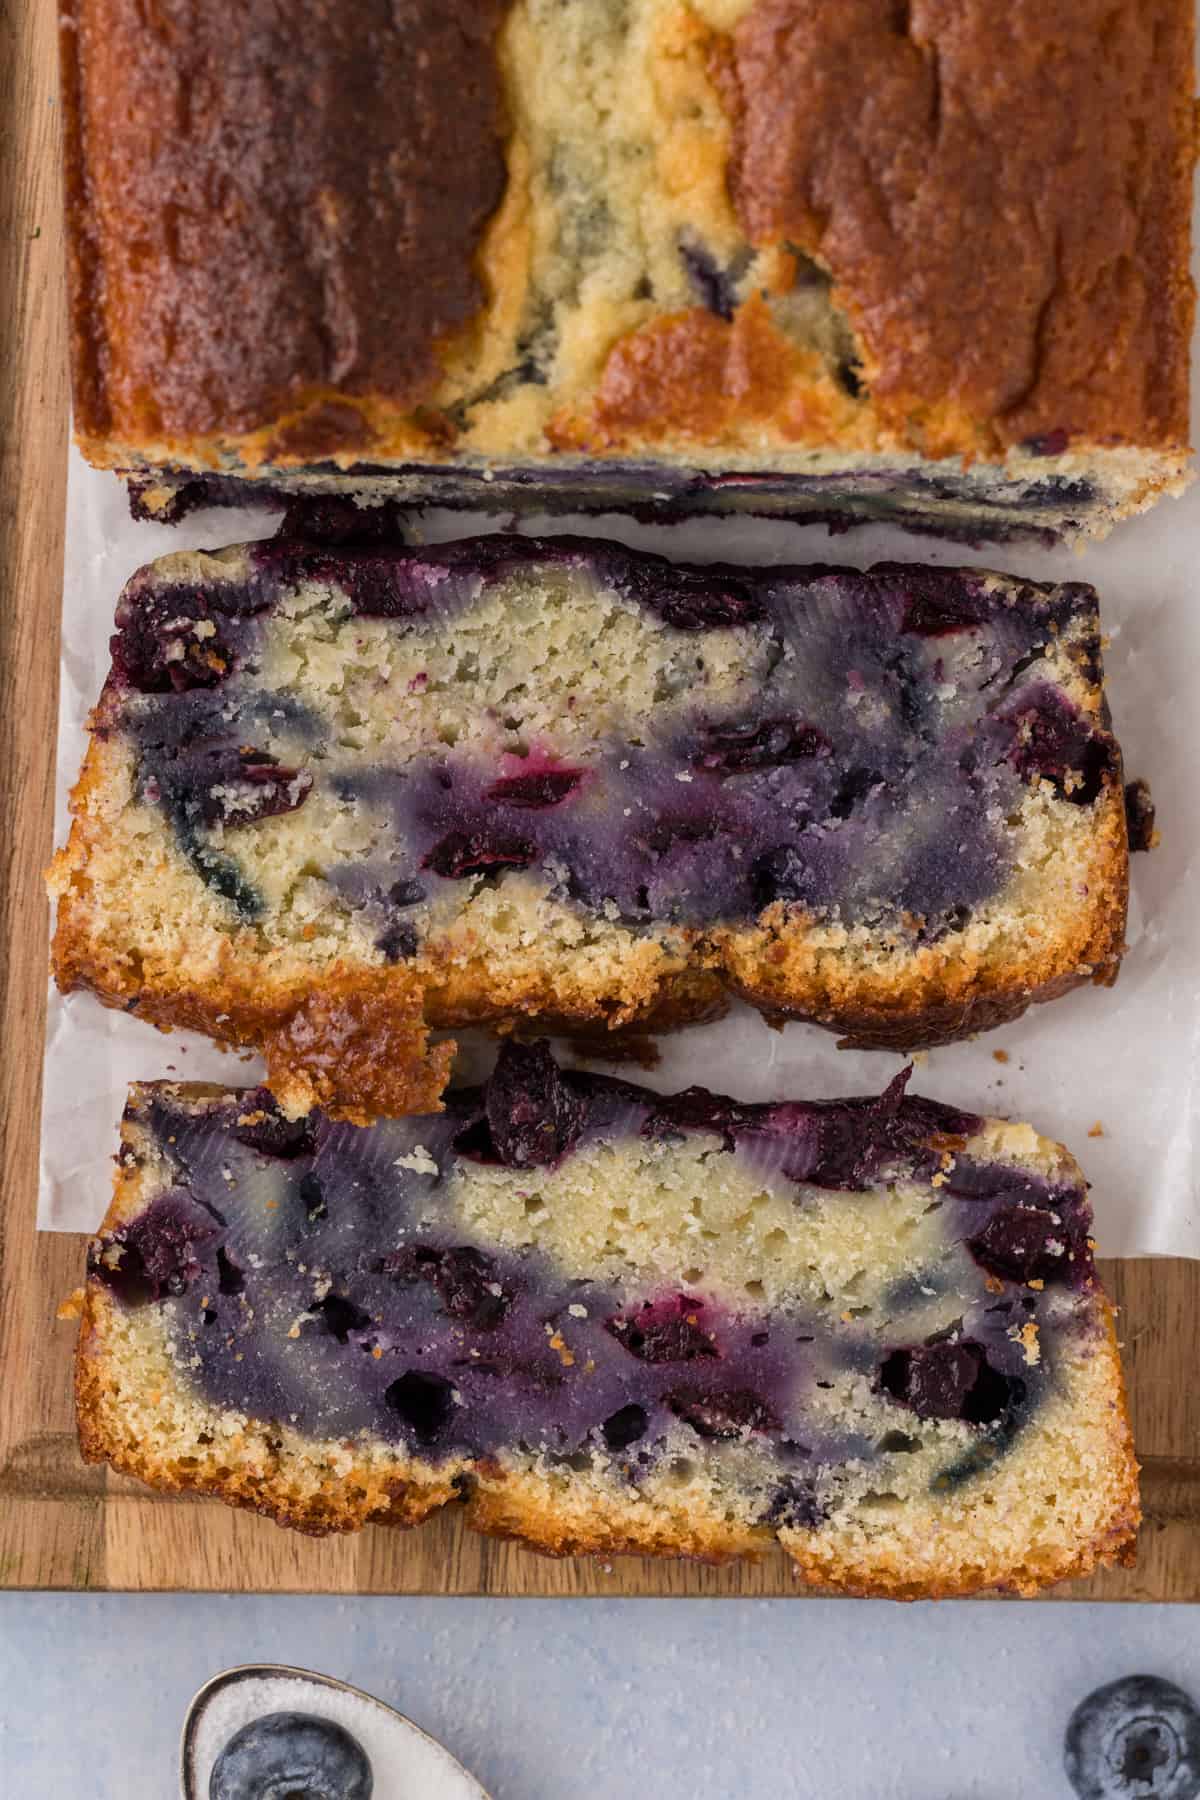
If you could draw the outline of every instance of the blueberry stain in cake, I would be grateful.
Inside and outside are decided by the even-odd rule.
[[[517,1443],[549,1456],[620,1454],[639,1480],[690,1443],[724,1454],[775,1459],[760,1498],[763,1517],[800,1528],[819,1517],[837,1473],[922,1449],[935,1454],[930,1480],[953,1485],[991,1466],[1055,1386],[1055,1324],[1093,1284],[1085,1188],[970,1154],[981,1121],[966,1112],[907,1095],[899,1081],[878,1098],[751,1105],[700,1090],[664,1097],[617,1079],[558,1067],[547,1046],[506,1043],[490,1082],[449,1094],[445,1113],[361,1128],[314,1115],[286,1122],[262,1089],[202,1100],[167,1086],[146,1089],[133,1117],[167,1170],[163,1192],[93,1244],[90,1269],[120,1307],[160,1309],[186,1381],[215,1405],[344,1442],[366,1433],[432,1460],[501,1455]],[[559,1204],[557,1183],[574,1180],[578,1159],[602,1181],[609,1157],[627,1151],[665,1160],[694,1146],[717,1182],[724,1168],[797,1211],[854,1209],[898,1183],[917,1189],[941,1266],[919,1272],[862,1308],[790,1286],[774,1296],[712,1284],[699,1266],[687,1282],[567,1265],[533,1227],[523,1242],[488,1236],[463,1208],[473,1183],[499,1184],[535,1215]],[[874,1422],[840,1416],[823,1396],[853,1389]]]
[[[388,964],[419,958],[438,919],[485,887],[521,877],[577,913],[632,928],[747,926],[775,906],[925,944],[961,930],[1004,891],[1015,869],[1011,821],[1028,789],[1042,787],[1076,807],[1093,806],[1120,777],[1119,753],[1104,720],[1089,718],[1045,672],[1048,651],[1071,628],[1083,655],[1098,635],[1089,589],[1000,583],[983,573],[882,564],[877,570],[691,567],[588,540],[494,537],[438,546],[303,544],[290,537],[253,546],[238,579],[179,585],[140,576],[123,600],[99,731],[130,738],[142,802],[160,809],[198,876],[246,922],[274,918],[277,905],[257,861],[260,834],[295,812],[299,828],[282,838],[294,880],[320,880]],[[353,632],[355,620],[386,622],[400,655],[410,627],[453,633],[504,581],[550,578],[581,597],[599,591],[643,619],[677,670],[658,704],[581,740],[524,742],[519,693],[504,715],[459,743],[459,727],[396,753],[362,750],[333,698],[277,675],[286,596],[305,581],[321,589],[318,637]],[[327,813],[362,819],[373,848],[352,855],[301,827]],[[709,688],[708,666],[733,656],[755,677]]]

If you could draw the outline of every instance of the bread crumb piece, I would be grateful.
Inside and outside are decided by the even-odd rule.
[[[406,1169],[416,1173],[437,1175],[439,1165],[424,1145],[417,1145],[410,1154],[396,1158],[393,1166]]]
[[[1091,1127],[1088,1132],[1089,1138],[1103,1138],[1106,1134],[1102,1122],[1097,1120]]]

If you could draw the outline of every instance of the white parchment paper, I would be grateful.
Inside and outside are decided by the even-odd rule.
[[[1200,1070],[1200,484],[1083,554],[997,546],[978,553],[878,526],[831,538],[825,531],[754,520],[700,520],[676,527],[643,527],[626,518],[526,519],[521,529],[600,533],[680,558],[866,564],[884,558],[990,565],[1045,579],[1089,579],[1100,589],[1110,699],[1129,777],[1146,775],[1157,800],[1161,848],[1133,859],[1129,952],[1114,990],[1089,988],[1032,1011],[1013,1026],[918,1057],[911,1089],[981,1112],[1027,1118],[1074,1149],[1092,1183],[1100,1253],[1200,1255],[1197,1150]],[[185,1033],[166,1035],[80,996],[51,994],[47,1028],[39,1224],[46,1228],[94,1230],[107,1204],[117,1123],[128,1081],[164,1076],[250,1081],[259,1069]],[[118,479],[91,470],[73,453],[69,484],[57,805],[57,842],[67,830],[66,795],[82,757],[85,718],[105,679],[114,606],[123,581],[141,564],[168,550],[228,543],[275,529],[273,514],[211,510],[175,528],[131,523]],[[877,1092],[901,1064],[889,1054],[838,1051],[833,1036],[798,1023],[776,1032],[743,1007],[721,1022],[661,1040],[662,1062],[646,1080],[663,1090],[698,1082],[748,1100]],[[497,520],[445,513],[430,516],[424,535],[445,538],[499,527]]]

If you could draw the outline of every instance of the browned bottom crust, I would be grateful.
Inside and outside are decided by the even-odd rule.
[[[103,1353],[105,1298],[89,1292],[77,1355],[75,1389],[80,1448],[85,1462],[106,1464],[163,1492],[211,1497],[311,1537],[350,1533],[370,1524],[410,1529],[451,1503],[461,1504],[466,1525],[482,1534],[515,1541],[549,1557],[647,1555],[722,1564],[738,1558],[757,1559],[781,1546],[791,1558],[798,1586],[823,1594],[903,1600],[959,1598],[988,1591],[1029,1596],[1059,1582],[1085,1577],[1101,1567],[1134,1566],[1141,1515],[1135,1464],[1111,1320],[1105,1354],[1117,1384],[1118,1416],[1113,1420],[1116,1460],[1109,1517],[1088,1541],[1071,1545],[1033,1545],[1019,1563],[1007,1563],[983,1541],[975,1561],[949,1563],[936,1575],[915,1575],[885,1543],[869,1556],[822,1553],[816,1533],[751,1526],[703,1512],[689,1516],[685,1497],[669,1512],[591,1488],[567,1501],[542,1471],[508,1471],[497,1461],[468,1468],[449,1465],[445,1473],[410,1463],[400,1451],[382,1461],[363,1459],[345,1445],[346,1467],[301,1491],[290,1476],[288,1450],[277,1442],[260,1458],[237,1462],[246,1444],[165,1460],[150,1453],[129,1434]]]
[[[75,1370],[77,1420],[82,1454],[165,1492],[210,1495],[309,1535],[352,1532],[372,1523],[411,1528],[451,1501],[461,1501],[468,1526],[554,1556],[644,1554],[722,1561],[782,1547],[792,1559],[799,1584],[820,1592],[900,1598],[951,1597],[992,1589],[1026,1594],[1101,1567],[1132,1562],[1140,1514],[1134,1453],[1111,1309],[1097,1294],[1092,1326],[1063,1346],[1062,1386],[1023,1430],[1016,1446],[971,1480],[880,1514],[852,1506],[813,1528],[767,1525],[728,1487],[715,1486],[701,1459],[685,1478],[632,1483],[612,1464],[578,1469],[543,1463],[531,1454],[450,1458],[436,1465],[380,1439],[316,1440],[282,1424],[222,1410],[185,1389],[154,1308],[127,1308],[94,1276],[85,1291]],[[142,1210],[146,1173],[136,1158],[119,1163],[107,1230]]]
[[[1022,965],[957,962],[936,953],[914,961],[902,980],[872,980],[870,973],[842,967],[830,980],[830,959],[808,951],[801,933],[782,924],[729,935],[718,966],[663,964],[633,998],[610,1006],[581,990],[570,996],[550,982],[524,982],[507,1006],[497,1000],[485,953],[463,967],[420,973],[410,967],[374,969],[340,963],[268,995],[257,982],[253,961],[231,955],[220,981],[193,988],[173,969],[95,957],[83,905],[77,907],[72,889],[63,896],[53,951],[53,972],[61,990],[89,989],[104,1003],[160,1026],[200,1030],[229,1046],[258,1050],[268,1063],[268,1082],[286,1109],[297,1114],[315,1106],[361,1123],[376,1113],[395,1116],[437,1109],[453,1061],[454,1043],[429,1044],[429,1032],[484,1026],[503,1032],[527,1027],[590,1040],[667,1032],[721,1016],[733,992],[777,1025],[802,1020],[838,1034],[845,1047],[908,1051],[955,1042],[1019,1018],[1027,1009],[1089,983],[1111,987],[1119,971],[1128,896],[1123,846],[1114,844],[1111,880],[1072,938],[1029,953]]]

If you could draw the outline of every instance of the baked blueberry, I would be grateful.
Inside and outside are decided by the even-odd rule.
[[[716,1358],[719,1354],[715,1340],[703,1325],[704,1302],[685,1295],[679,1295],[660,1302],[647,1301],[633,1313],[608,1319],[606,1328],[629,1353],[640,1361],[651,1364],[689,1362],[699,1358]]]
[[[559,805],[578,788],[583,778],[582,770],[552,767],[500,778],[488,789],[486,797],[494,802],[523,809],[541,809]]]
[[[537,847],[526,839],[489,833],[480,829],[451,832],[432,847],[423,858],[422,866],[447,879],[461,880],[474,875],[485,875],[508,868],[526,869],[537,857]]]
[[[1064,1759],[1067,1776],[1080,1800],[1195,1800],[1200,1793],[1200,1711],[1185,1690],[1159,1676],[1139,1674],[1116,1680],[1090,1693],[1073,1711],[1065,1732]]]
[[[1108,1313],[1092,1270],[1085,1182],[1059,1147],[1027,1134],[1018,1157],[991,1163],[997,1124],[906,1094],[901,1076],[878,1098],[750,1104],[699,1089],[667,1097],[610,1076],[559,1069],[547,1045],[507,1044],[484,1087],[450,1091],[443,1112],[358,1127],[313,1116],[305,1156],[262,1154],[252,1096],[162,1085],[135,1093],[127,1121],[119,1216],[96,1241],[87,1296],[79,1392],[103,1396],[103,1411],[85,1416],[85,1446],[138,1473],[150,1419],[156,1464],[195,1471],[195,1486],[245,1498],[305,1529],[351,1528],[373,1515],[414,1522],[459,1484],[472,1521],[559,1549],[684,1546],[703,1556],[749,1547],[773,1526],[835,1577],[888,1541],[882,1495],[930,1546],[913,1588],[946,1587],[946,1542],[956,1543],[960,1584],[1028,1584],[1129,1533],[1133,1485]],[[1065,1503],[1039,1509],[1022,1544],[1023,1493],[1060,1490]],[[999,1494],[1012,1527],[994,1549],[990,1500]],[[258,1459],[251,1472],[225,1421],[233,1416]],[[1058,1453],[1079,1436],[1078,1475]],[[1048,1434],[1058,1460],[1042,1468]]]
[[[301,988],[338,1008],[345,987],[367,987],[438,1030],[479,1021],[553,1020],[573,1030],[709,1012],[732,987],[772,1015],[807,1018],[887,1047],[956,1037],[1116,968],[1126,885],[1116,746],[1107,727],[1094,595],[1080,584],[1049,586],[964,569],[686,566],[588,539],[494,536],[423,547],[270,541],[209,556],[181,582],[170,564],[142,573],[123,597],[112,678],[94,716],[94,752],[107,770],[104,806],[55,867],[64,889],[57,954],[63,978],[248,1044],[272,1040]],[[334,1088],[352,1086],[346,1059],[334,1048],[321,1065]],[[234,1017],[214,989],[215,967],[245,997]],[[358,1091],[345,1096],[348,1115],[387,1109]]]
[[[1022,1282],[1067,1277],[1076,1258],[1085,1267],[1084,1249],[1085,1223],[1072,1208],[1060,1213],[1049,1207],[1020,1202],[995,1209],[984,1227],[968,1241],[968,1248],[980,1266],[1003,1279]]]
[[[510,1306],[511,1297],[499,1279],[495,1260],[470,1245],[444,1249],[425,1245],[414,1245],[388,1255],[382,1262],[383,1272],[397,1280],[424,1280],[433,1286],[447,1315],[481,1330],[494,1330]]]
[[[693,1387],[681,1387],[670,1393],[666,1399],[671,1411],[704,1438],[730,1439],[754,1432],[778,1431],[780,1425],[771,1406],[762,1396],[747,1388],[707,1391]]]
[[[230,1739],[214,1762],[209,1788],[209,1800],[370,1800],[375,1786],[369,1759],[359,1742],[338,1722],[315,1715],[279,1711],[249,1722]]]
[[[486,1092],[486,1116],[491,1143],[499,1160],[507,1167],[522,1169],[552,1165],[570,1150],[583,1128],[587,1115],[586,1100],[564,1079],[546,1042],[528,1046],[510,1040],[503,1045]]]
[[[1019,1377],[1008,1376],[992,1366],[982,1345],[969,1342],[942,1341],[891,1352],[880,1366],[878,1379],[881,1390],[922,1419],[955,1419],[978,1425],[996,1424],[1022,1397],[1024,1384]]]

